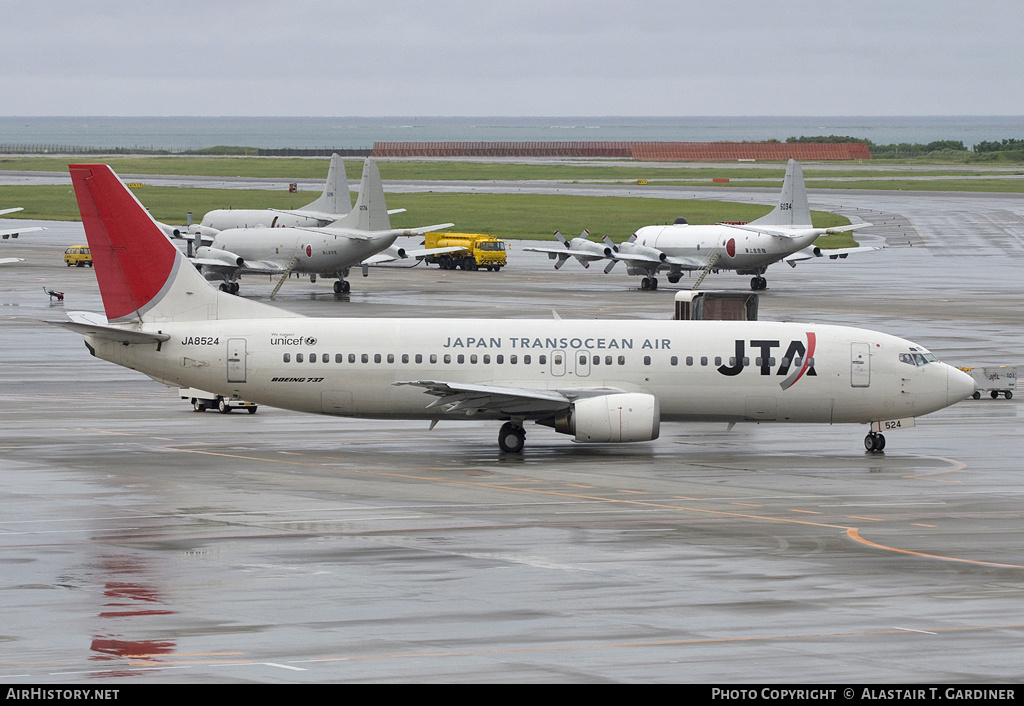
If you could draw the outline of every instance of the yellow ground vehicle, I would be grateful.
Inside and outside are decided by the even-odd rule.
[[[90,250],[88,246],[72,246],[65,249],[64,260],[68,267],[73,266],[81,267],[86,266],[92,267],[93,263]]]
[[[464,251],[447,253],[441,255],[427,256],[424,261],[430,264],[439,264],[442,269],[452,269],[461,268],[465,270],[487,269],[489,271],[498,271],[507,264],[505,242],[490,235],[479,234],[429,232],[425,237],[425,248],[462,247]]]

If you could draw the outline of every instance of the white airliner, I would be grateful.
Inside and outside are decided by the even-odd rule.
[[[328,227],[269,227],[231,228],[217,232],[209,245],[196,245],[192,261],[210,280],[222,280],[221,291],[238,293],[238,276],[246,274],[280,275],[282,281],[293,273],[308,274],[312,282],[319,276],[327,278],[336,277],[334,292],[341,293],[350,291],[350,284],[346,279],[352,266],[371,265],[451,251],[458,248],[413,250],[389,249],[399,236],[419,235],[453,225],[449,223],[409,229],[391,229],[381,178],[376,163],[368,158],[364,165],[359,196],[351,212],[335,220]]]
[[[42,227],[21,227],[23,228],[0,229],[0,238],[4,239],[17,238],[22,233],[46,230]],[[0,210],[0,215],[5,215],[11,213],[22,211],[24,207],[14,207]],[[4,262],[19,261],[24,261],[20,259],[9,258]]]
[[[199,275],[107,165],[71,165],[70,169],[105,308],[105,315],[79,313],[60,325],[82,333],[94,356],[140,371],[165,384],[195,388],[264,405],[330,415],[373,418],[438,420],[461,418],[502,420],[498,446],[505,452],[522,451],[528,419],[583,442],[631,442],[657,439],[662,421],[871,423],[865,446],[875,452],[885,445],[880,431],[914,426],[914,418],[966,399],[976,390],[973,379],[908,340],[867,330],[827,325],[750,321],[375,319],[309,318],[217,291]]]
[[[658,289],[657,272],[667,270],[669,283],[677,283],[684,272],[704,272],[732,269],[741,275],[752,275],[751,290],[766,289],[767,281],[763,276],[769,265],[782,260],[795,267],[797,262],[822,257],[845,259],[849,254],[881,249],[871,246],[823,250],[812,245],[819,236],[866,228],[872,224],[864,223],[826,229],[813,228],[801,166],[794,160],[789,160],[779,204],[766,216],[746,224],[689,225],[681,218],[671,225],[642,227],[621,245],[615,245],[607,236],[602,243],[590,241],[586,231],[578,238],[567,240],[559,233],[554,234],[563,247],[524,248],[524,250],[547,253],[551,259],[557,259],[555,266],[557,270],[572,256],[587,268],[592,261],[609,260],[604,272],[609,273],[620,260],[626,264],[628,274],[642,276],[641,289]]]

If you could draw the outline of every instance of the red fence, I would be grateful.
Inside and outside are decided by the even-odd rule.
[[[642,161],[721,161],[744,160],[783,161],[790,159],[805,160],[843,160],[872,158],[867,144],[861,143],[827,143],[725,142],[714,143],[700,142],[633,142],[633,158]]]
[[[508,156],[517,157],[536,157],[555,156],[578,157],[607,157],[630,158],[632,143],[628,142],[374,142],[373,156],[389,157],[429,156],[434,157],[458,157],[473,156],[496,157]]]

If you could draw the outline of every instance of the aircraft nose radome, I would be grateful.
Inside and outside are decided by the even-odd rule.
[[[976,384],[973,378],[966,373],[952,366],[947,366],[947,392],[948,404],[954,404],[972,396],[976,390]]]

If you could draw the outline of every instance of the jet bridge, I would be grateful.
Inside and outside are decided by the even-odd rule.
[[[675,299],[674,320],[715,320],[738,321],[754,321],[758,319],[758,294],[753,292],[690,290],[676,292]]]

